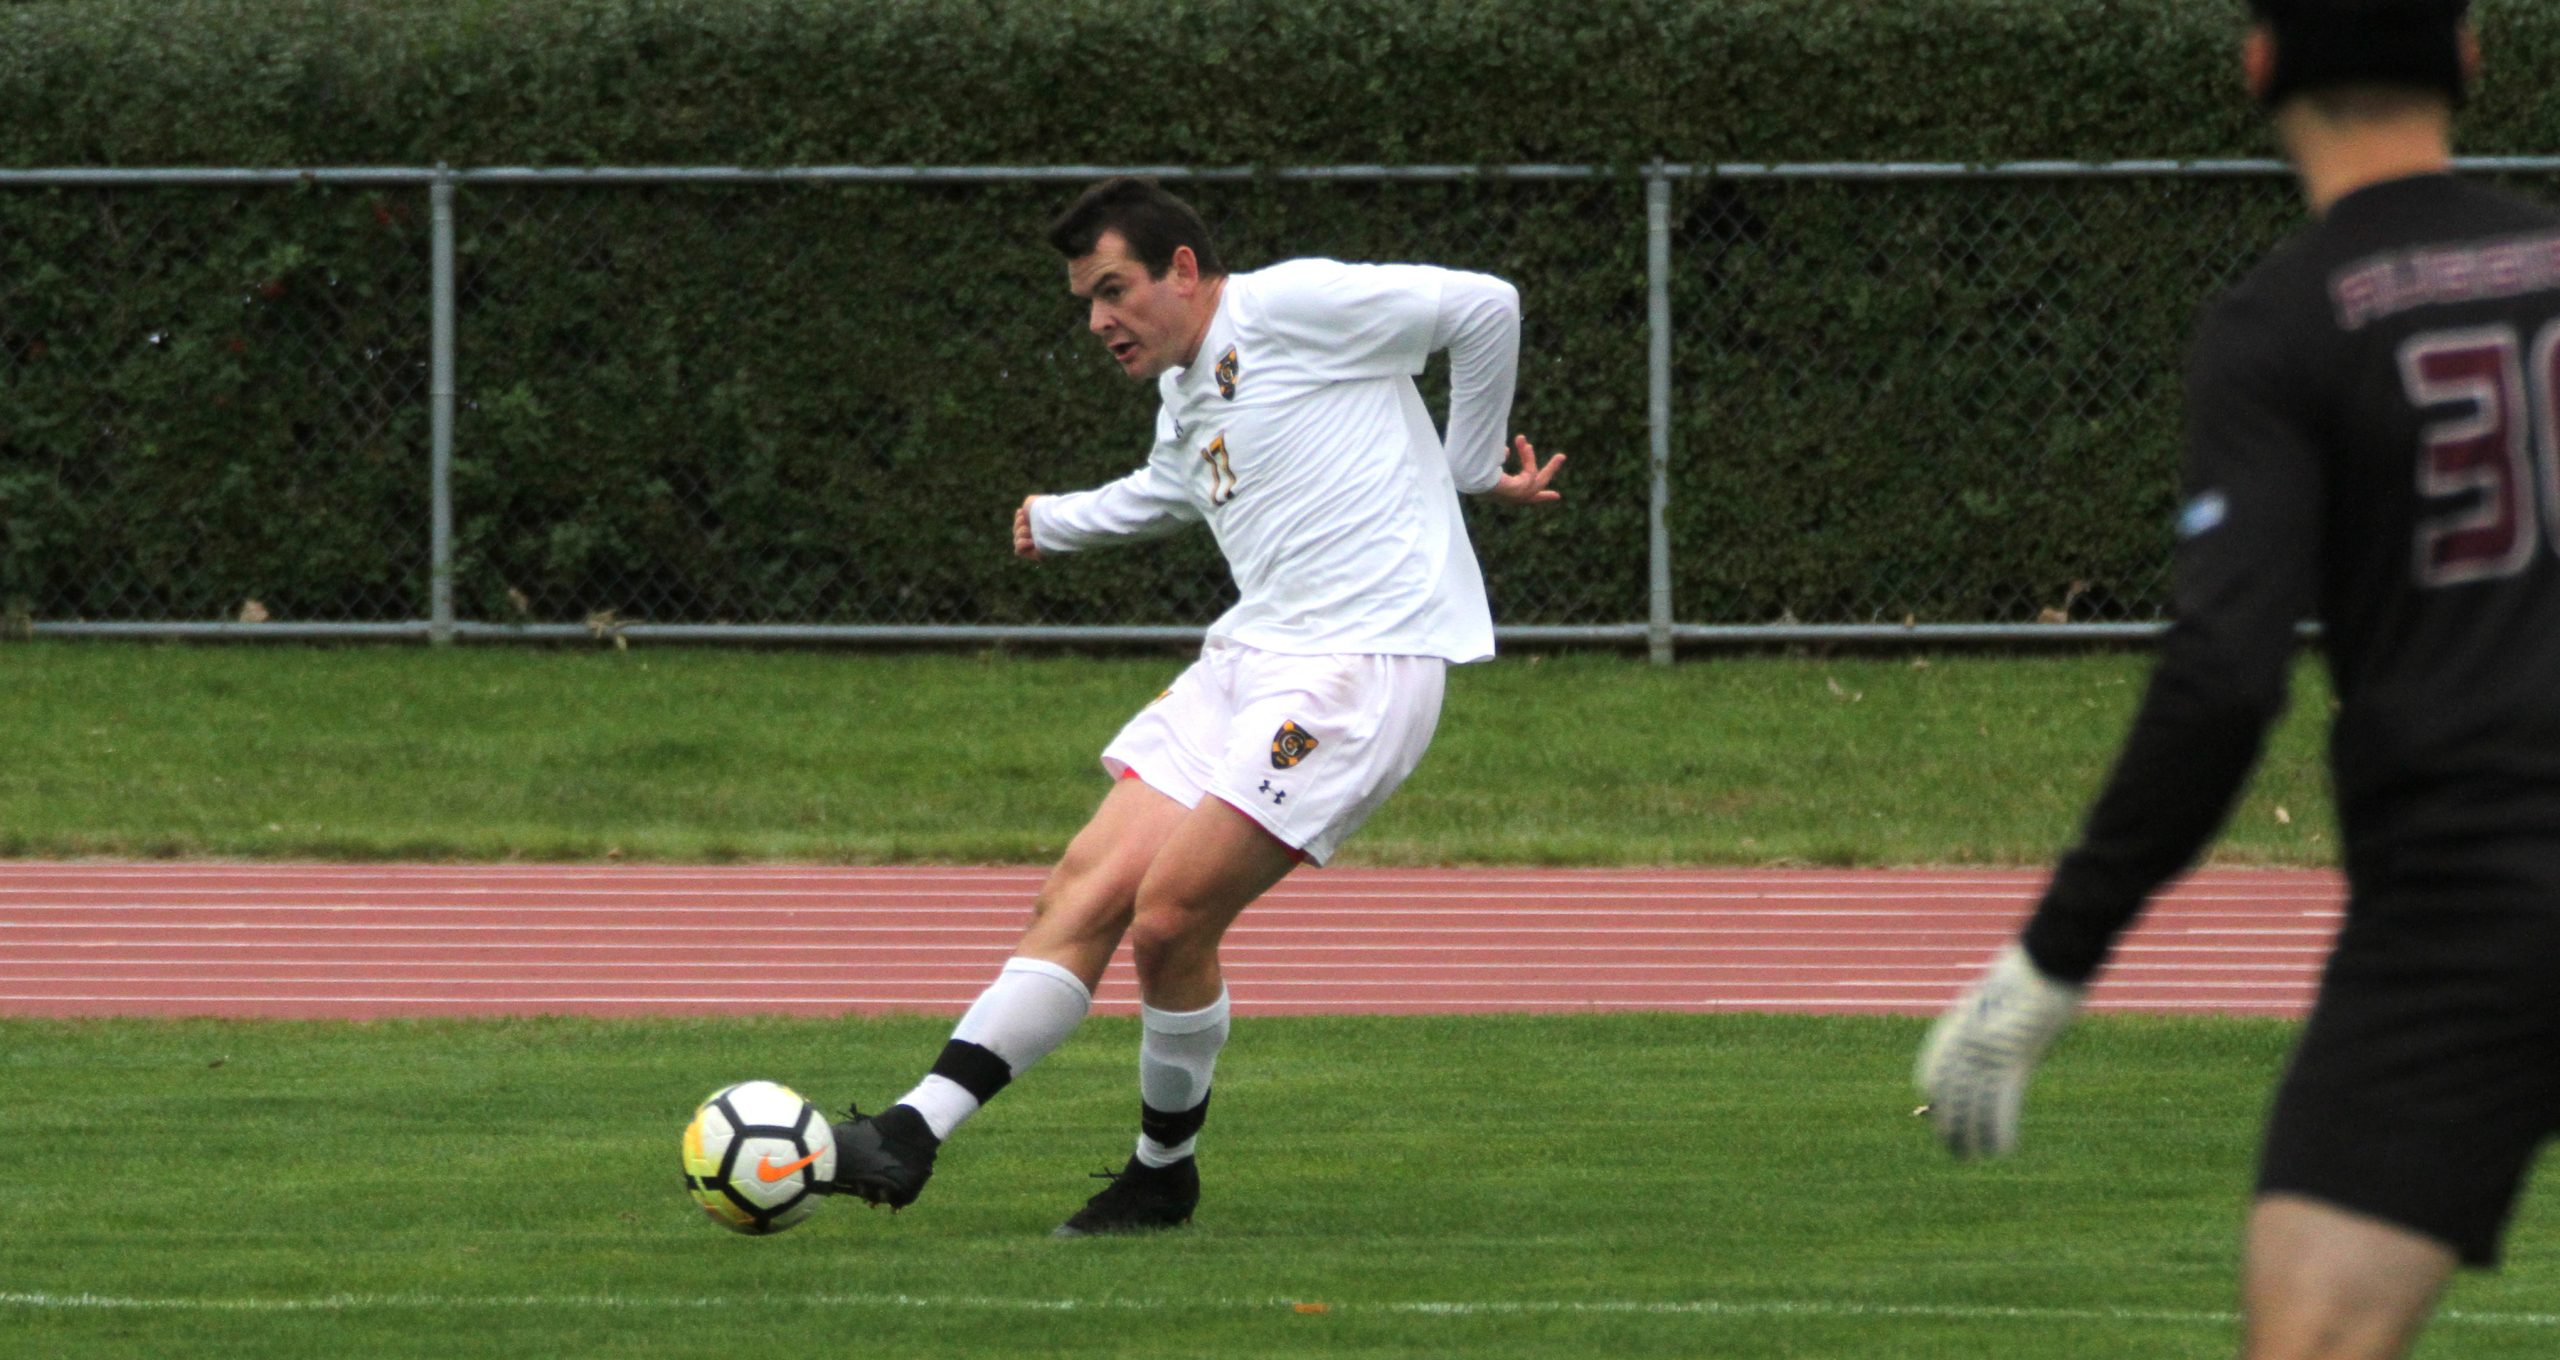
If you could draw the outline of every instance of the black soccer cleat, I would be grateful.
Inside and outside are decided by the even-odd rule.
[[[1133,1156],[1122,1171],[1094,1173],[1110,1183],[1052,1233],[1061,1238],[1145,1233],[1182,1226],[1190,1221],[1200,1196],[1196,1157],[1185,1157],[1163,1168],[1149,1167]]]
[[[896,1105],[876,1116],[863,1116],[856,1107],[848,1110],[849,1119],[832,1125],[836,1146],[835,1178],[823,1188],[828,1193],[853,1195],[873,1205],[899,1210],[913,1203],[932,1174],[939,1143],[919,1113],[906,1105]]]

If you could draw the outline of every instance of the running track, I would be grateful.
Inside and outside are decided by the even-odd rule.
[[[1005,959],[1042,872],[1035,868],[739,868],[0,863],[0,1014],[345,1017],[551,1013],[957,1013]],[[1246,914],[1224,949],[1239,1012],[1268,1014],[1624,1010],[1928,1013],[1943,1005],[2015,929],[2042,883],[2041,871],[1336,869],[1297,873]],[[2093,1009],[2298,1015],[2306,1005],[2340,910],[2341,883],[2325,872],[2227,870],[2196,875],[2154,906],[2091,997]],[[1137,997],[1124,956],[1096,998],[1105,1012],[1133,1012]]]

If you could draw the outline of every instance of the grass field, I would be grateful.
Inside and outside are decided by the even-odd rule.
[[[903,1356],[2207,1357],[2231,1353],[2236,1235],[2262,1103],[2291,1031],[2277,1022],[2091,1017],[2068,1038],[2031,1099],[2027,1151],[1997,1167],[1948,1163],[1910,1112],[1915,1020],[1727,1016],[1250,1019],[1222,1062],[1201,1222],[1168,1239],[1058,1243],[1045,1234],[1126,1151],[1135,1116],[1131,1021],[1098,1019],[955,1140],[923,1205],[897,1217],[838,1204],[778,1239],[735,1238],[702,1219],[678,1186],[674,1138],[694,1100],[726,1081],[768,1075],[834,1102],[893,1098],[940,1043],[945,1019],[292,1024],[0,1021],[0,1125],[32,1169],[0,1203],[0,1356],[722,1356],[840,1351]],[[483,859],[1039,860],[1056,853],[1102,791],[1093,752],[1182,658],[88,646],[0,644],[0,854]],[[1459,671],[1431,760],[1345,856],[1365,863],[2041,863],[2070,837],[2120,738],[2148,659],[2098,656],[1714,657],[1659,671],[1612,656],[1523,657]],[[2420,1356],[2501,1358],[2560,1354],[2560,1211],[2545,1192],[2527,1201],[2504,1274],[2463,1278]],[[2218,854],[2224,862],[2327,863],[2334,840],[2319,752],[2325,693],[2310,672]]]
[[[923,1203],[898,1217],[839,1203],[774,1239],[736,1238],[704,1220],[677,1184],[675,1136],[693,1101],[728,1079],[768,1074],[829,1100],[890,1097],[940,1043],[941,1022],[0,1023],[10,1140],[36,1172],[0,1201],[0,1354],[34,1356],[638,1356],[856,1353],[929,1356],[1575,1356],[2206,1357],[2230,1353],[2233,1248],[2259,1106],[2288,1034],[2275,1022],[2108,1019],[2074,1031],[2034,1093],[2024,1153],[2003,1166],[1959,1167],[1930,1145],[1904,1086],[1914,1020],[1642,1016],[1405,1020],[1258,1020],[1238,1029],[1202,1154],[1210,1192],[1194,1228],[1155,1240],[1056,1242],[1045,1236],[1133,1136],[1132,1021],[1098,1020],[954,1140]],[[2461,1281],[2423,1356],[2540,1357],[2559,1347],[2560,1218],[2547,1194],[2528,1204],[2507,1273]]]
[[[1179,655],[1104,658],[715,652],[132,647],[0,643],[0,711],[8,714],[0,781],[0,854],[351,858],[1041,861],[1055,856],[1101,795],[1097,750],[1183,666]],[[1455,670],[1439,738],[1420,772],[1347,849],[1350,863],[2043,863],[2071,837],[2123,734],[2149,658],[2147,656],[1707,657],[1665,670],[1608,654],[1513,658]],[[2218,853],[2225,862],[2328,863],[2334,843],[2320,751],[2326,694],[2307,665],[2296,704]]]

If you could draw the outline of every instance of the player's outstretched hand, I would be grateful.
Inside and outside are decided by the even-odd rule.
[[[1043,497],[1036,494],[1025,498],[1016,511],[1013,521],[1013,551],[1016,556],[1028,560],[1039,560],[1042,555],[1033,539],[1030,518],[1030,506]]]
[[[1561,493],[1547,488],[1567,459],[1560,453],[1548,459],[1542,466],[1530,441],[1524,436],[1516,436],[1511,447],[1519,469],[1504,475],[1489,489],[1488,494],[1498,499],[1523,505],[1553,502],[1561,499]]]
[[[2016,1146],[2022,1093],[2037,1060],[2079,1009],[2085,990],[2043,975],[2017,943],[2012,942],[1970,988],[1935,1021],[1920,1054],[1914,1077],[1939,1138],[1960,1159],[2010,1154]]]

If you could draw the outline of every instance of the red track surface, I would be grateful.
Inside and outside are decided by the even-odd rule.
[[[743,868],[70,864],[0,862],[0,1014],[358,1017],[519,1013],[958,1012],[1006,958],[1042,871],[1024,868]],[[2032,871],[1338,869],[1298,873],[1246,914],[1224,949],[1238,1010],[1250,1013],[1414,1013],[1599,1010],[1927,1012],[1942,1006],[2017,926],[2043,879]],[[2095,1009],[2294,1015],[2305,1007],[2338,917],[2342,886],[2333,874],[2290,871],[2216,871],[2194,877],[2152,908],[2091,998]],[[1099,992],[1101,1009],[1128,1013],[1137,998],[1124,957]]]

